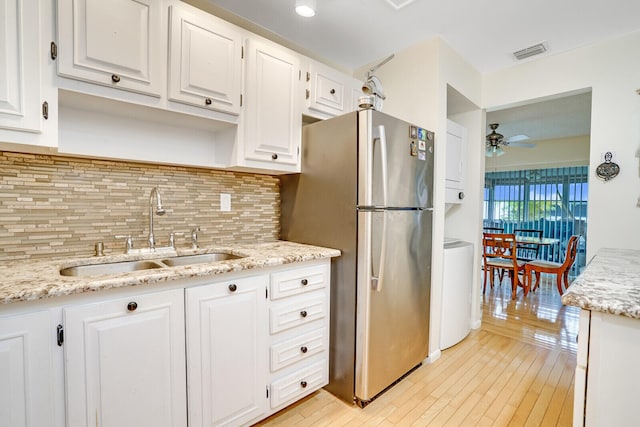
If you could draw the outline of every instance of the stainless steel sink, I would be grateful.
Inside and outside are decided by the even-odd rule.
[[[174,257],[163,259],[160,261],[170,267],[177,266],[183,266],[195,264],[210,263],[220,261],[230,260],[243,258],[243,257],[228,253],[219,252],[217,253],[213,253],[193,255],[187,255]]]
[[[64,268],[59,271],[62,276],[76,276],[74,277],[105,275],[132,272],[151,269],[163,268],[165,266],[155,261],[145,260],[138,261],[126,261],[111,263],[84,265]]]

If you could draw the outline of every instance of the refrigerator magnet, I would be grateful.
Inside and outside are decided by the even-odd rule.
[[[419,151],[418,156],[419,160],[426,161],[426,152],[424,151]]]
[[[413,156],[417,156],[418,154],[418,152],[416,144],[414,141],[411,141],[410,144],[410,155]]]
[[[426,151],[426,142],[421,140],[420,140],[418,144],[418,149],[421,151]]]
[[[412,125],[410,126],[410,130],[409,137],[412,139],[416,139],[417,137],[417,127]]]
[[[427,137],[426,133],[427,133],[426,129],[422,128],[418,128],[418,139],[421,141],[426,141]]]

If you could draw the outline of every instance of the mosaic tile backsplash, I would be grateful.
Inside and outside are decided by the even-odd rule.
[[[190,229],[200,225],[198,239],[201,247],[219,244],[262,242],[278,240],[280,208],[279,179],[271,176],[181,167],[4,152],[0,151],[0,262],[24,259],[54,259],[93,256],[95,242],[103,242],[107,253],[124,253],[125,240],[116,240],[115,235],[133,235],[135,248],[147,247],[149,198],[152,187],[158,187],[166,214],[154,217],[154,229],[158,247],[167,245],[170,231],[185,234],[176,238],[176,247],[190,247]],[[220,212],[220,193],[231,194],[231,212]]]

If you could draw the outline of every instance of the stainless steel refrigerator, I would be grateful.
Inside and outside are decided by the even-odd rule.
[[[332,259],[331,287],[330,377],[327,389],[335,395],[363,406],[419,364],[428,356],[432,232],[433,133],[375,110],[363,110],[308,125],[303,128],[302,158],[302,174],[281,177],[281,239],[341,249],[342,257]]]

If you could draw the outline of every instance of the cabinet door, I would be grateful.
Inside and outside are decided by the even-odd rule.
[[[38,312],[29,314],[0,317],[0,425],[13,427],[54,426],[53,399],[53,382],[51,352],[51,339],[53,332],[50,325],[48,312]]]
[[[0,64],[2,64],[0,74],[0,128],[23,130],[36,132],[40,130],[41,117],[40,72],[40,29],[39,16],[40,10],[39,1],[31,0],[0,0],[0,26],[1,30],[0,41],[2,45],[0,49]]]
[[[247,55],[245,123],[244,127],[245,137],[245,159],[271,162],[277,164],[297,165],[299,158],[298,151],[300,144],[302,123],[300,105],[296,100],[298,92],[300,65],[299,57],[279,46],[264,41],[249,39],[248,44]]]
[[[67,426],[136,427],[169,427],[186,426],[186,406],[184,316],[183,290],[181,289],[64,308],[65,352],[65,370],[67,389]]]
[[[206,13],[181,5],[173,5],[170,10],[170,20],[169,99],[184,103],[237,115],[240,111],[240,104],[242,52],[242,34],[239,29]]]
[[[229,282],[222,282],[186,290],[187,325],[187,342],[189,402],[189,426],[241,425],[258,417],[266,411],[267,404],[266,387],[267,383],[266,298],[267,276],[258,276]]]
[[[447,125],[446,165],[445,171],[446,195],[446,203],[461,203],[464,197],[466,144],[466,129],[462,126],[452,121],[448,120]]]
[[[60,75],[112,87],[156,96],[160,96],[161,87],[160,74],[163,56],[162,52],[166,51],[166,43],[163,43],[162,18],[163,3],[156,0],[58,0],[59,56],[58,71]]]
[[[347,83],[348,76],[343,75],[335,70],[313,61],[310,65],[308,74],[309,82],[309,87],[307,103],[308,108],[329,114],[331,116],[335,116],[343,114],[351,109],[351,95],[348,90]]]

